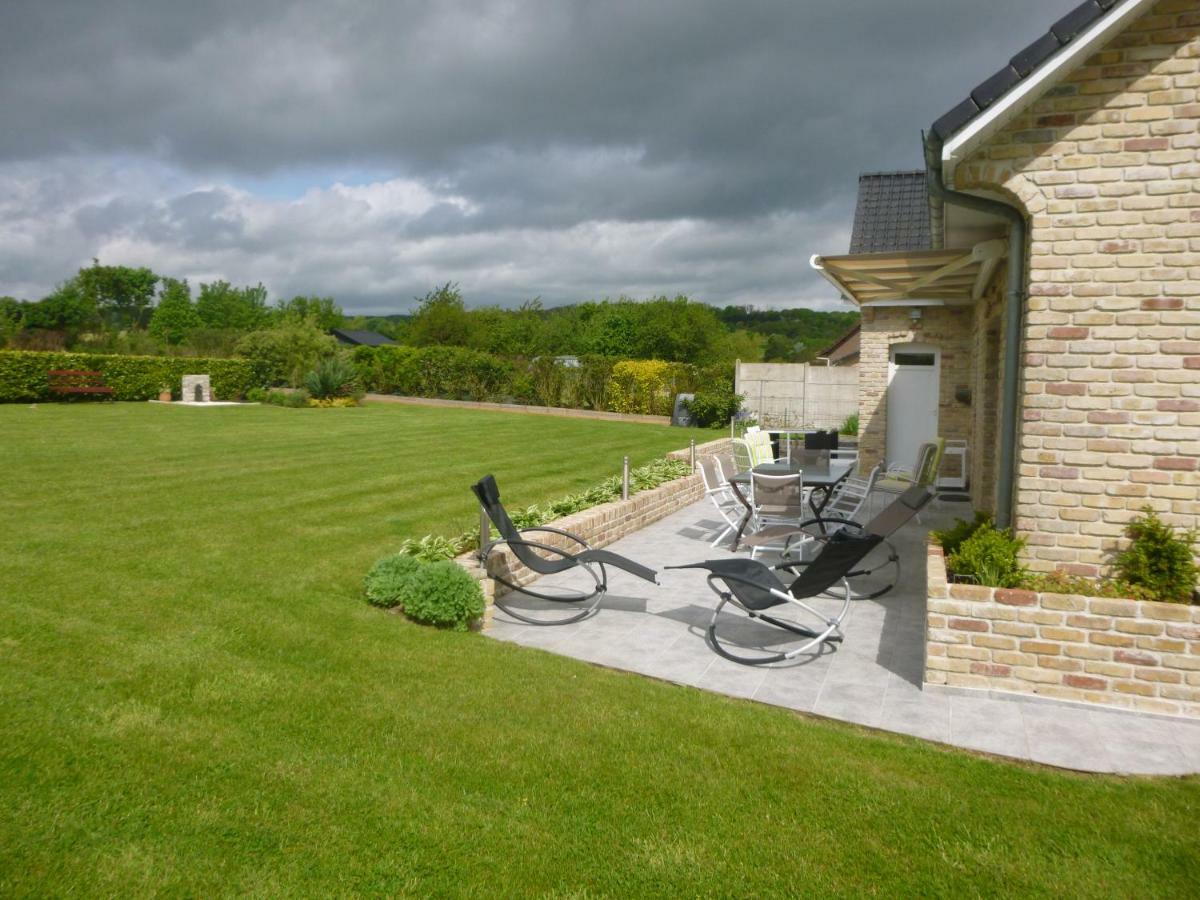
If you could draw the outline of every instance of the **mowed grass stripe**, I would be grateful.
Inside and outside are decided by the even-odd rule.
[[[21,509],[0,500],[0,894],[387,895],[792,895],[796,894],[1188,896],[1193,893],[1200,781],[1086,778],[1001,762],[643,679],[475,636],[430,631],[365,605],[360,595],[361,574],[375,557],[396,547],[400,522],[418,535],[454,519],[479,468],[494,470],[514,505],[550,499],[614,473],[623,452],[642,459],[687,444],[687,432],[508,415],[500,425],[457,410],[258,410],[204,411],[109,405],[0,409],[0,465]],[[487,438],[476,455],[442,452],[440,442],[461,432]],[[112,457],[111,474],[85,478],[77,463]],[[36,428],[13,423],[42,412]]]

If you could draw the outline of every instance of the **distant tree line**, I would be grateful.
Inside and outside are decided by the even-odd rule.
[[[341,327],[377,330],[406,345],[460,347],[506,357],[595,356],[617,359],[655,359],[704,367],[730,365],[735,360],[808,361],[858,319],[855,313],[826,313],[803,309],[761,311],[746,307],[715,308],[681,296],[640,301],[624,298],[546,309],[535,299],[513,309],[490,306],[468,309],[456,284],[446,283],[420,298],[414,314],[383,317],[347,317],[332,297],[300,296],[270,302],[264,285],[235,286],[223,280],[191,286],[187,280],[161,276],[146,268],[101,265],[97,259],[35,303],[0,296],[0,345],[21,349],[79,349],[97,352],[202,356],[268,355],[288,371],[333,352],[329,330]]]

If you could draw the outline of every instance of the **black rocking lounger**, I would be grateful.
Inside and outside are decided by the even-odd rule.
[[[777,568],[794,572],[810,564],[796,557],[797,553],[818,557],[823,547],[842,527],[849,526],[880,537],[887,557],[875,556],[870,564],[864,564],[845,575],[860,589],[852,594],[853,599],[875,599],[888,593],[898,583],[901,572],[900,555],[889,538],[934,497],[929,489],[916,486],[905,491],[866,524],[843,516],[819,516],[805,520],[794,526],[784,525],[770,526],[747,539],[746,545],[779,543],[781,539],[786,539]],[[888,571],[890,566],[890,573],[871,580],[870,590],[865,587],[869,577]]]
[[[667,566],[674,569],[698,568],[708,570],[707,583],[720,599],[707,628],[708,639],[717,654],[734,662],[747,665],[762,665],[789,660],[824,643],[839,643],[844,638],[839,628],[849,608],[852,596],[848,580],[859,564],[887,536],[852,524],[842,525],[824,541],[818,554],[788,586],[775,573],[797,565],[786,562],[772,568],[756,560],[741,558],[714,560],[682,566]],[[752,619],[809,640],[788,651],[756,656],[739,655],[727,650],[717,632],[718,617],[728,604],[739,609]],[[870,524],[874,527],[889,511],[893,511],[886,521],[889,535],[914,516],[933,496],[927,487],[913,487],[899,497]],[[764,611],[787,603],[815,618],[819,625],[813,628],[767,615]],[[830,593],[840,582],[842,605],[836,615],[830,617],[804,602]]]
[[[516,609],[502,597],[495,598],[495,605],[514,618],[532,625],[561,625],[579,621],[594,612],[607,590],[607,565],[622,570],[657,585],[657,572],[618,554],[603,550],[592,549],[581,537],[546,525],[518,530],[503,507],[494,477],[487,475],[471,487],[483,509],[501,536],[480,549],[480,561],[492,578],[512,591],[550,603],[568,604],[569,616],[548,620],[531,617]],[[556,595],[532,590],[509,581],[502,573],[494,573],[488,567],[489,556],[496,547],[506,544],[521,564],[538,575],[551,575],[579,567],[587,571],[594,581],[594,588],[589,592],[578,591]],[[525,535],[535,532],[557,535],[577,543],[582,549],[574,553],[548,544],[526,539]]]

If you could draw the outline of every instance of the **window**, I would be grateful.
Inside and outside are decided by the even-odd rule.
[[[894,364],[900,366],[935,366],[935,355],[931,353],[898,352],[894,354]]]

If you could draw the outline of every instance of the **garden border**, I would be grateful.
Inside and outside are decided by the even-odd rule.
[[[1200,606],[1031,591],[948,583],[943,549],[931,540],[927,545],[927,622],[924,685],[990,692],[998,694],[1030,694],[1056,699],[1170,715],[1200,718]]]
[[[608,411],[577,409],[562,407],[531,406],[522,404],[479,401],[465,401],[373,393],[367,393],[363,399],[373,402],[384,402],[411,405],[520,413],[629,422],[643,424],[671,425],[671,417],[641,414],[627,414]]]
[[[595,548],[604,547],[704,497],[704,486],[700,474],[690,474],[638,493],[625,500],[618,500],[598,505],[545,524],[578,535]],[[497,593],[502,594],[508,590],[483,571],[475,549],[454,558],[481,584],[485,599],[485,612],[476,628],[484,630],[490,627]],[[503,576],[514,584],[524,585],[534,580],[537,576],[521,565],[508,550],[494,553],[493,559],[503,566]],[[721,438],[696,446],[696,458],[715,456],[730,449],[730,438]],[[567,549],[577,548],[571,541],[551,535],[541,535],[538,540]],[[690,447],[667,453],[666,458],[690,460]]]

